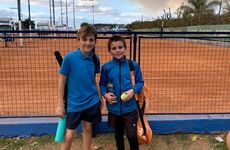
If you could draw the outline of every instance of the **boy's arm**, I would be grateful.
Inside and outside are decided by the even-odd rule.
[[[66,76],[61,74],[59,78],[58,89],[58,103],[56,111],[56,114],[60,117],[64,117],[65,113],[64,104],[64,98],[63,100],[64,95],[66,80]]]
[[[99,80],[95,80],[98,81],[96,83],[99,99],[100,97],[101,105],[101,110],[104,111],[105,111],[106,107],[105,103],[106,105],[106,103],[105,99],[102,97],[99,85]],[[99,74],[96,74],[96,77],[99,78]]]
[[[96,74],[95,80],[96,86],[97,87],[98,95],[102,103],[102,98],[99,86],[99,82],[100,81],[96,80],[96,78],[99,78],[99,74]]]
[[[96,80],[97,79],[99,79],[100,75],[99,77],[100,69],[100,61],[99,57],[95,54],[95,58],[92,58],[97,60],[94,60],[94,62],[95,64],[96,62],[95,69],[95,81],[98,93],[98,95],[101,101],[102,104],[103,102],[103,101],[100,90],[99,84],[99,80]]]
[[[106,96],[105,95],[107,92],[107,88],[106,87],[107,83],[107,79],[105,70],[103,66],[102,67],[100,77],[99,88],[100,86],[100,91],[102,96]]]

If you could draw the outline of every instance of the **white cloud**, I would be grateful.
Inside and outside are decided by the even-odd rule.
[[[98,7],[98,10],[101,10],[103,12],[108,12],[114,9],[111,7]]]
[[[75,17],[78,23],[85,21],[92,22],[93,14],[94,12],[94,19],[95,23],[130,23],[136,20],[142,19],[146,20],[154,18],[163,14],[163,9],[168,10],[170,7],[172,14],[181,4],[181,2],[186,0],[75,0]],[[30,0],[31,4],[31,13],[32,19],[35,19],[37,21],[46,20],[48,21],[50,16],[49,11],[49,0]],[[11,10],[7,7],[17,7],[17,0],[5,0],[5,3],[0,5],[1,10],[0,17],[12,17],[17,19],[17,10]],[[28,0],[21,0],[22,10],[22,15],[24,19],[28,16]],[[60,21],[60,12],[61,14],[60,5],[60,0],[55,0],[55,7],[56,5],[55,11],[56,21]],[[68,0],[68,11],[69,19],[73,19],[73,0]],[[63,1],[62,6],[63,6],[62,11],[65,18],[65,4],[66,0],[61,0]],[[8,9],[7,11],[2,8]]]
[[[0,13],[1,11],[0,16],[0,17],[5,18],[5,17],[8,18],[12,18],[17,17],[17,13],[15,11],[3,9],[0,9]]]
[[[131,3],[137,3],[137,4],[142,6],[143,10],[141,10],[147,14],[151,14],[152,16],[156,16],[160,14],[163,14],[163,9],[168,10],[170,8],[172,12],[176,10],[185,0],[127,0]]]
[[[93,0],[79,0],[77,1],[76,2],[76,6],[81,7],[90,7],[94,6],[98,4],[98,2]]]
[[[121,17],[135,17],[143,15],[141,14],[143,13],[137,12],[132,12],[134,13],[126,12],[122,12],[121,15]]]
[[[112,16],[119,16],[120,14],[121,13],[117,11],[111,7],[96,7],[95,9],[95,13],[102,15],[107,15],[111,17]]]
[[[49,4],[49,0],[30,0],[30,4],[36,6],[44,6]],[[28,1],[29,0],[21,0],[21,3],[26,3],[27,5]]]

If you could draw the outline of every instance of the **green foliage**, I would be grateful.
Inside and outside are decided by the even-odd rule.
[[[0,141],[0,145],[3,145],[3,148],[1,149],[5,149],[4,148],[8,150],[12,150],[19,149],[25,145],[27,144],[27,140],[26,139],[18,138],[1,138]]]
[[[90,23],[84,22],[82,23],[81,23],[80,27],[82,27],[89,24]]]
[[[169,144],[173,143],[174,140],[171,135],[165,135],[163,138],[164,142],[168,145],[171,145]]]
[[[225,143],[223,142],[217,142],[219,143],[214,143],[213,149],[216,150],[227,150],[227,147]]]
[[[12,138],[0,138],[0,149],[14,150],[21,149],[39,149],[44,145],[52,143],[54,141],[54,137],[50,135],[43,135],[45,136],[38,137],[22,138],[18,137]]]
[[[178,141],[185,142],[185,141],[189,141],[189,135],[187,134],[178,134],[177,137]]]
[[[36,141],[36,142],[41,145],[46,145],[44,144],[50,143],[54,141],[54,137],[50,135],[43,135],[45,136],[41,136],[39,139],[37,136]]]
[[[22,29],[29,29],[29,25],[31,25],[31,29],[34,29],[35,28],[35,24],[34,21],[33,21],[28,18],[23,21],[22,22]]]
[[[224,138],[226,133],[216,134],[191,134],[177,133],[179,134],[161,135],[153,135],[153,142],[149,145],[141,145],[139,149],[146,150],[159,150],[157,149],[166,150],[173,149],[186,150],[200,149],[215,150],[227,150],[225,142],[219,142],[214,138],[220,136]],[[42,150],[59,149],[61,144],[54,142],[54,137],[49,135],[45,135],[40,137],[20,138],[0,138],[0,149],[13,150],[17,150],[21,149],[26,150]],[[114,133],[109,133],[105,134],[98,134],[96,138],[93,138],[93,144],[92,144],[95,149],[105,149],[114,150],[116,146],[115,141]],[[73,143],[73,149],[81,149],[82,145],[82,135],[80,134],[74,138]],[[128,150],[129,147],[128,140],[125,137],[125,145]],[[194,135],[196,135],[199,137],[195,140],[191,140]]]
[[[5,145],[3,144],[9,145],[7,144],[11,143],[12,139],[8,138],[0,138],[0,145]]]
[[[225,142],[220,142],[215,139],[215,138],[217,135],[212,136],[214,135],[208,135],[208,137],[207,138],[209,143],[214,150],[227,150],[227,147]]]
[[[230,17],[230,12],[225,12],[225,13],[221,15],[221,24],[230,24],[230,19],[229,15]]]
[[[181,27],[186,26],[203,25],[207,25],[226,24],[230,24],[230,11],[226,11],[229,9],[225,9],[224,13],[222,14],[215,14],[214,8],[216,8],[220,9],[220,7],[221,3],[217,0],[208,1],[206,0],[188,0],[188,5],[183,5],[179,7],[175,13],[178,16],[174,17],[165,17],[165,15],[160,18],[159,16],[158,19],[151,21],[137,21],[133,22],[129,25],[130,29],[134,29],[132,30],[139,29],[153,28],[170,27]],[[166,14],[166,12],[164,9],[164,13]],[[169,13],[171,13],[170,10],[169,8]]]

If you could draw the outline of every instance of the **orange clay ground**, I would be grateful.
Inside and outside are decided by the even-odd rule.
[[[140,51],[140,56],[141,67],[145,81],[151,88],[151,98],[149,104],[148,113],[212,113],[229,112],[230,108],[230,45],[226,44],[222,46],[218,46],[213,42],[202,42],[171,39],[160,39],[149,38],[141,40]],[[32,116],[55,115],[55,110],[57,101],[58,65],[53,54],[54,50],[60,50],[63,55],[77,47],[77,39],[24,39],[21,46],[18,38],[15,42],[7,42],[7,48],[4,42],[0,42],[0,116]],[[102,64],[111,58],[107,50],[106,40],[99,39],[97,42],[96,52],[99,56]],[[127,40],[128,45],[127,50],[127,55],[129,58],[129,40]],[[102,113],[106,113],[105,109]]]

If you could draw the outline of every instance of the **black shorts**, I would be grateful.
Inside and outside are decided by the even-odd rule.
[[[110,127],[115,129],[116,128],[121,127],[121,126],[129,128],[132,125],[136,126],[138,118],[136,109],[135,111],[131,112],[128,113],[121,116],[114,114],[110,112],[108,114],[108,126],[110,126]]]
[[[101,103],[99,102],[89,108],[86,109],[82,111],[78,112],[67,112],[67,128],[72,130],[76,129],[81,122],[81,121],[85,121],[96,124],[97,123],[101,122],[101,112],[100,105]]]

